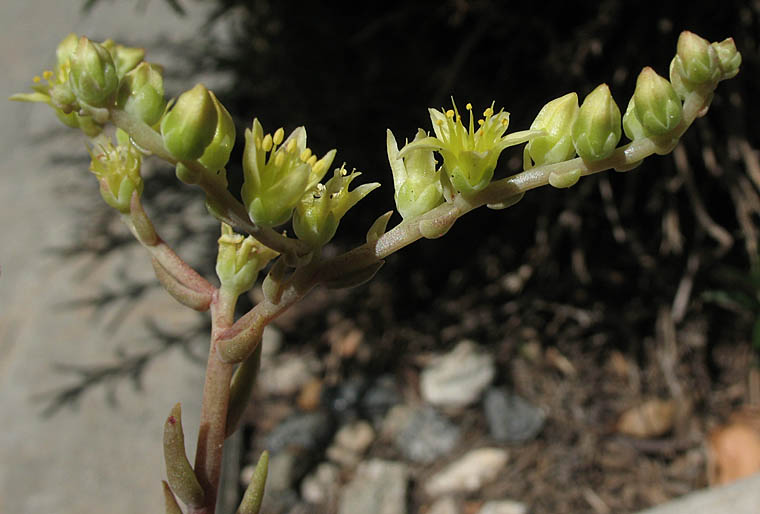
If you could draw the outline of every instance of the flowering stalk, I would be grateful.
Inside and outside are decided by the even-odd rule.
[[[434,137],[422,129],[401,150],[390,130],[385,139],[395,190],[394,198],[403,221],[386,231],[391,212],[381,216],[369,227],[365,244],[329,259],[320,252],[336,233],[341,218],[379,183],[364,184],[349,190],[350,183],[361,174],[340,167],[323,183],[336,152],[332,149],[319,160],[306,145],[306,130],[299,126],[286,138],[282,128],[268,135],[256,119],[245,135],[243,202],[239,202],[227,188],[226,167],[236,135],[231,116],[213,93],[200,84],[181,95],[174,104],[163,99],[162,67],[144,62],[144,51],[106,41],[100,44],[69,34],[58,47],[56,68],[36,78],[33,93],[14,95],[12,99],[50,104],[61,121],[93,138],[91,171],[97,176],[104,200],[118,212],[135,237],[148,250],[158,280],[177,301],[199,311],[211,310],[212,325],[195,462],[192,467],[187,459],[178,404],[165,423],[164,444],[168,483],[163,483],[167,514],[181,513],[177,498],[187,505],[189,514],[215,514],[224,441],[234,430],[247,403],[259,366],[263,328],[317,285],[333,288],[356,286],[372,278],[386,257],[421,238],[440,238],[466,213],[483,205],[499,210],[517,203],[527,191],[546,185],[566,189],[582,177],[610,169],[627,172],[648,156],[669,153],[695,119],[706,113],[718,82],[736,76],[742,58],[731,39],[712,44],[686,31],[679,38],[677,54],[671,64],[669,81],[645,67],[623,118],[607,84],[596,87],[579,106],[575,92],[545,104],[528,130],[507,134],[509,114],[490,105],[476,122],[472,105],[466,103],[466,126],[458,109],[429,110]],[[214,286],[180,258],[159,236],[140,201],[143,185],[140,169],[143,156],[151,154],[173,165],[181,182],[197,185],[205,192],[208,210],[223,223],[216,264],[219,287]],[[257,514],[261,505],[268,459],[264,454],[238,510],[240,514]],[[493,179],[500,154],[508,147],[524,143],[524,171],[503,179]],[[264,299],[235,321],[236,298],[250,290],[269,262],[273,261],[262,284]],[[100,134],[107,121],[117,126],[116,144]],[[298,239],[290,238],[273,228],[290,221]],[[617,147],[623,131],[632,142]]]

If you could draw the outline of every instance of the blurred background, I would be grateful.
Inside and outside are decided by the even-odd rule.
[[[760,282],[758,251],[760,180],[758,115],[760,2],[751,0],[708,3],[602,1],[592,3],[471,1],[354,3],[153,0],[131,4],[124,23],[142,23],[154,8],[173,24],[145,42],[126,32],[122,43],[148,47],[148,59],[165,64],[170,97],[204,80],[234,115],[240,135],[256,116],[268,131],[305,125],[315,154],[338,148],[337,161],[364,173],[360,180],[383,183],[345,218],[330,251],[346,250],[359,243],[373,219],[393,206],[392,182],[385,152],[385,129],[391,127],[397,139],[412,138],[417,128],[431,129],[426,108],[471,102],[478,110],[493,103],[511,113],[511,131],[526,129],[545,102],[575,90],[581,98],[604,81],[623,110],[643,65],[665,76],[681,30],[690,30],[713,42],[732,36],[744,58],[739,76],[720,85],[708,115],[696,121],[671,156],[651,157],[633,172],[598,174],[567,190],[541,188],[507,211],[480,210],[463,217],[442,240],[420,242],[391,257],[372,283],[345,292],[316,291],[274,324],[257,395],[232,464],[244,471],[265,447],[274,453],[267,512],[365,512],[354,502],[376,493],[359,487],[374,461],[385,463],[377,473],[400,491],[401,504],[410,512],[480,512],[489,502],[510,501],[529,512],[632,512],[740,474],[721,459],[722,429],[757,425]],[[156,168],[146,186],[146,201],[169,239],[211,275],[218,227],[204,219],[198,193],[179,186],[170,170]],[[107,209],[98,205],[93,185],[68,190],[79,212],[69,237],[54,246],[58,262],[94,262],[134,246]],[[132,309],[154,291],[150,277],[118,272],[117,281],[66,301],[74,309],[93,309],[112,327],[123,327]],[[473,449],[499,449],[507,464],[474,490],[436,489],[439,476]],[[45,405],[46,410],[65,411],[91,389],[141,376],[129,350],[94,380],[85,368]],[[522,170],[521,148],[503,154],[496,174],[501,178]],[[80,3],[82,20],[107,15],[117,2],[103,0]],[[177,349],[188,336],[154,329],[156,348]],[[476,383],[467,403],[439,399],[437,392]],[[240,188],[240,143],[227,170],[233,192]],[[86,155],[69,153],[86,183]],[[446,372],[446,356],[459,363],[458,370]],[[201,318],[192,328],[200,335],[208,327]]]

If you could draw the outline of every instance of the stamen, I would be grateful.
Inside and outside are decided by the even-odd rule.
[[[450,109],[446,111],[446,117],[451,118],[449,119],[454,118],[455,114],[454,110]]]
[[[32,80],[35,83],[39,83],[41,80],[42,79],[38,76],[34,76]]]
[[[306,162],[316,171],[315,164],[317,163],[317,159],[316,155],[311,155]]]
[[[286,146],[286,151],[290,153],[293,153],[296,149],[296,143],[295,139],[291,139]]]
[[[483,112],[483,116],[487,118],[493,115],[494,113],[493,109],[490,107],[489,107]]]
[[[273,143],[273,139],[271,135],[272,134],[266,134],[262,142],[262,149],[265,151],[269,151],[272,149]]]
[[[285,153],[281,151],[276,153],[275,161],[275,165],[279,167],[282,166],[283,163],[285,159]]]
[[[49,70],[45,70],[42,75],[45,80],[50,80],[53,76],[53,72]]]
[[[471,111],[472,109],[472,104],[468,102],[466,105],[466,110]]]
[[[311,149],[307,148],[302,151],[299,158],[304,162],[307,162],[312,155],[312,153]]]
[[[275,131],[273,138],[273,142],[276,146],[277,145],[281,144],[284,138],[284,129],[281,127]]]
[[[436,119],[435,123],[437,124],[435,125],[442,126],[443,124],[443,120],[439,119]]]
[[[482,127],[484,123],[485,123],[483,119],[480,119],[477,121],[478,125]]]
[[[258,136],[258,134],[255,138],[255,144],[257,149],[261,149],[262,147],[262,141],[261,136]]]
[[[501,123],[502,126],[507,127],[509,122],[507,118],[502,118]]]

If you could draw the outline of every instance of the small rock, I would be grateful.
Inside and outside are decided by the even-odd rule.
[[[426,512],[426,514],[460,514],[460,510],[459,506],[454,498],[450,496],[445,496],[447,497],[440,498],[435,501]]]
[[[357,415],[357,408],[363,392],[366,386],[366,380],[357,377],[344,381],[338,385],[323,389],[322,398],[322,403],[334,414],[342,419],[354,419]]]
[[[265,366],[263,362],[259,375],[258,383],[264,393],[272,395],[290,395],[297,392],[321,370],[321,364],[315,356],[290,353],[274,356]]]
[[[374,459],[360,464],[354,477],[345,487],[339,505],[339,514],[403,514],[407,512],[406,501],[408,482],[408,469],[404,463]]]
[[[337,433],[331,446],[327,449],[326,454],[330,460],[339,464],[346,468],[353,468],[359,463],[363,455],[374,440],[375,436],[374,430],[368,422],[361,420],[343,426]]]
[[[276,453],[286,448],[297,448],[307,450],[312,450],[323,446],[330,434],[330,424],[328,416],[323,412],[315,412],[311,413],[297,413],[289,417],[275,428],[266,438],[266,447],[271,453]]]
[[[493,480],[506,464],[508,457],[508,451],[498,448],[480,448],[469,452],[459,459],[450,464],[445,468],[431,477],[427,482],[425,488],[428,495],[433,497],[461,492],[474,492],[478,490],[485,484]]]
[[[360,404],[363,413],[372,420],[377,428],[389,409],[401,403],[403,399],[399,393],[395,378],[390,375],[383,375],[370,385],[361,399]]]
[[[516,394],[510,393],[502,389],[491,389],[485,394],[484,409],[490,434],[497,442],[520,443],[528,441],[537,436],[544,426],[546,416],[544,412]]]
[[[460,438],[460,429],[446,418],[439,414],[430,405],[415,409],[409,406],[403,405],[393,408],[388,414],[384,428],[384,432],[392,438],[395,444],[406,458],[417,463],[431,463],[439,457],[448,453],[454,448]]]
[[[671,400],[650,399],[641,404],[626,411],[620,416],[617,425],[617,429],[620,433],[631,436],[641,438],[645,438],[658,437],[668,432],[673,426],[675,414],[675,402]]]
[[[711,485],[725,484],[751,475],[760,472],[760,410],[754,413],[750,411],[731,416],[729,424],[718,427],[711,431],[707,440],[708,460],[708,479]]]
[[[262,359],[266,359],[276,354],[282,345],[283,336],[281,331],[272,325],[266,325],[262,334]]]
[[[422,397],[427,402],[437,406],[454,407],[462,407],[475,402],[479,399],[483,391],[492,383],[495,373],[495,367],[492,355],[481,352],[473,342],[465,340],[461,342],[450,352],[436,359],[422,371],[420,380]]]
[[[335,443],[358,454],[363,454],[372,443],[375,437],[375,432],[371,425],[365,421],[361,420],[344,426],[335,434]]]
[[[338,467],[331,463],[327,462],[321,462],[313,472],[305,477],[301,484],[301,495],[303,499],[312,504],[327,504],[332,503],[337,496],[339,486],[340,474]]]
[[[511,500],[500,500],[498,501],[489,501],[484,504],[479,511],[478,514],[527,514],[528,510],[526,504]]]
[[[317,409],[320,405],[323,386],[322,380],[318,378],[313,378],[302,387],[297,399],[297,403],[300,408],[305,411],[312,411]]]

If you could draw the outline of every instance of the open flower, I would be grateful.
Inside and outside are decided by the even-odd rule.
[[[469,126],[465,127],[458,109],[452,100],[453,108],[444,112],[433,109],[429,109],[435,137],[427,137],[416,140],[403,148],[398,157],[402,158],[416,149],[430,149],[438,151],[443,157],[443,168],[455,189],[465,195],[471,195],[485,188],[491,182],[499,156],[504,149],[528,141],[532,138],[543,134],[542,130],[527,130],[505,135],[509,122],[509,113],[503,111],[495,112],[492,105],[483,112],[483,118],[475,123],[471,104],[466,104],[466,109],[469,113]]]
[[[265,134],[258,119],[254,119],[252,128],[245,131],[245,146],[243,159],[244,181],[241,194],[248,211],[250,219],[259,226],[272,227],[285,223],[289,219],[302,196],[320,181],[332,163],[336,151],[332,150],[319,160],[306,145],[306,130],[302,127],[298,127],[283,141],[285,131],[281,128],[277,129],[273,135]]]

